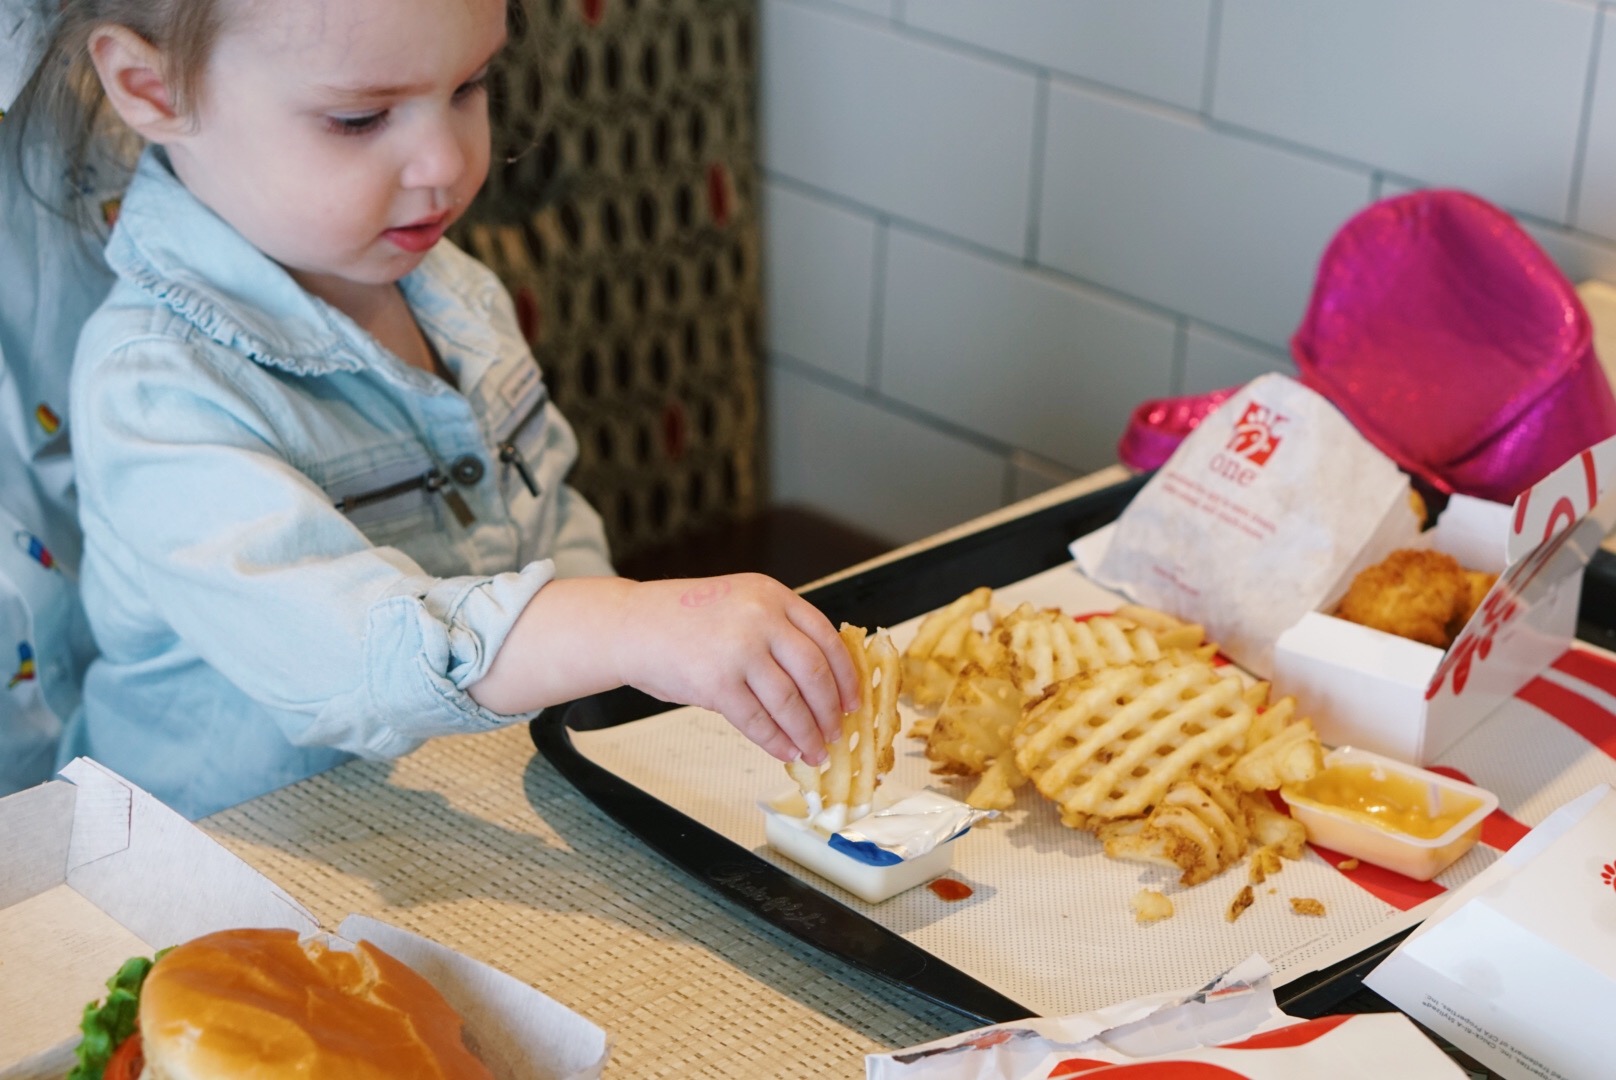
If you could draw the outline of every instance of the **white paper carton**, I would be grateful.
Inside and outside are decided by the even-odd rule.
[[[1500,573],[1501,577],[1447,651],[1316,612],[1308,613],[1281,636],[1275,646],[1274,681],[1304,705],[1326,745],[1358,747],[1415,764],[1429,764],[1555,660],[1574,637],[1584,569],[1616,518],[1616,496],[1601,501],[1595,461],[1606,452],[1593,447],[1522,495],[1513,508],[1456,495],[1422,543],[1452,555],[1468,569]],[[1574,485],[1581,503],[1563,493]]]
[[[1585,1078],[1610,1076],[1616,1057],[1616,919],[1616,794],[1603,784],[1556,811],[1491,866],[1458,890],[1365,980],[1366,984],[1485,1065],[1508,1077]]]
[[[150,795],[95,762],[80,758],[61,771],[69,782],[53,781],[0,800],[0,1080],[59,1080],[71,1067],[83,1005],[106,995],[106,981],[124,960],[218,930],[244,926],[286,928],[309,934],[321,929],[310,912],[284,891]],[[468,1039],[499,1080],[569,1080],[600,1076],[608,1050],[601,1029],[520,981],[425,938],[358,915],[347,917],[334,934],[350,942],[369,940],[424,975],[465,1018]]]

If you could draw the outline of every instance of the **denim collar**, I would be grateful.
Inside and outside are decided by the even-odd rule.
[[[304,290],[285,269],[251,245],[241,234],[200,202],[179,182],[160,147],[146,148],[122,204],[106,253],[108,265],[122,278],[194,325],[202,334],[262,365],[305,376],[371,369],[421,392],[435,393],[445,388],[442,382],[400,361],[342,312]],[[487,312],[489,297],[469,294],[469,282],[477,280],[460,266],[471,258],[442,241],[400,284],[423,328],[441,350],[460,356],[498,353],[502,343],[484,318],[454,317],[456,313]],[[462,372],[462,391],[480,372]]]

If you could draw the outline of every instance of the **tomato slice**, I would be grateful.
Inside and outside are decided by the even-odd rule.
[[[104,1080],[138,1080],[144,1068],[143,1048],[140,1034],[137,1030],[121,1043],[111,1055],[104,1073]]]

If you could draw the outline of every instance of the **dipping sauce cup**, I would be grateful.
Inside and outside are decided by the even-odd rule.
[[[1305,826],[1310,842],[1423,881],[1431,879],[1467,852],[1477,842],[1483,820],[1498,807],[1497,796],[1483,789],[1367,751],[1346,747],[1329,752],[1321,773],[1310,781],[1283,786],[1281,794],[1293,817]]]

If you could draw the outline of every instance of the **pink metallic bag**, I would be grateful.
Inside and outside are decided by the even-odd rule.
[[[1572,286],[1540,247],[1508,214],[1475,196],[1452,190],[1426,190],[1377,202],[1348,221],[1325,248],[1310,303],[1290,346],[1302,381],[1331,400],[1361,432],[1404,469],[1442,490],[1505,502],[1589,445],[1616,433],[1616,398],[1593,350],[1591,322]],[[1141,405],[1119,447],[1125,463],[1154,467],[1137,450],[1161,451],[1160,421],[1194,414],[1198,397]]]

